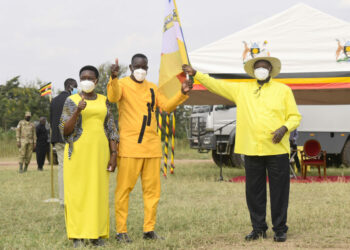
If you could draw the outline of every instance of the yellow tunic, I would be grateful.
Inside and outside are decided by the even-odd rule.
[[[254,156],[260,156],[284,154],[290,152],[289,136],[291,131],[298,127],[301,119],[292,91],[287,85],[271,80],[260,87],[257,81],[249,82],[230,83],[215,79],[206,74],[196,71],[195,79],[202,83],[208,90],[236,103],[237,107],[237,126],[235,144],[235,153]],[[272,133],[283,125],[287,127],[288,131],[284,136],[279,144],[275,144],[271,141],[273,137]]]
[[[189,96],[182,94],[180,90],[173,98],[168,100],[165,96],[161,94],[155,84],[145,80],[141,84],[134,81],[129,76],[119,80],[116,78],[110,80],[107,86],[107,95],[110,102],[118,102],[119,117],[118,121],[119,125],[118,129],[120,134],[119,153],[119,157],[145,158],[162,157],[161,142],[157,132],[157,122],[155,114],[156,106],[160,107],[163,111],[170,112],[174,110],[177,106],[186,100]]]
[[[97,100],[86,100],[87,104],[86,108],[81,112],[82,118],[82,133],[79,139],[74,142],[74,149],[70,159],[68,159],[68,144],[66,144],[64,155],[64,189],[65,215],[67,232],[68,238],[75,238],[96,239],[100,237],[105,238],[109,238],[109,197],[108,193],[109,183],[109,174],[106,170],[110,155],[109,152],[109,142],[104,130],[104,123],[107,112],[106,101],[106,96],[98,95]],[[79,95],[69,96],[77,106],[81,99]]]

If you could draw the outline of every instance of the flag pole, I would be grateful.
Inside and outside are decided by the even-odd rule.
[[[172,138],[171,140],[172,144],[171,151],[172,149],[171,154],[171,166],[170,173],[173,174],[174,172],[175,165],[174,164],[174,156],[175,140],[175,110],[172,114]]]
[[[51,198],[54,198],[54,191],[53,174],[53,146],[51,142],[50,145],[50,157],[51,173]],[[52,138],[52,129],[50,125],[50,138]],[[50,103],[51,105],[52,97],[52,93],[49,97]]]
[[[184,37],[181,24],[180,19],[178,13],[176,2],[177,1],[173,0],[175,9],[177,16],[177,17],[180,27],[181,34],[183,38],[184,38]],[[186,53],[187,60],[189,65],[191,65],[190,62],[188,55],[186,43],[184,39],[183,40]]]
[[[60,199],[54,198],[54,187],[53,176],[54,178],[53,169],[53,146],[51,142],[50,143],[50,167],[51,191],[51,198],[43,201],[47,203],[55,202],[59,202],[59,200]],[[51,105],[52,97],[52,91],[50,95],[49,96],[49,100]],[[50,138],[52,138],[52,129],[50,125]],[[51,120],[50,122],[52,122]]]
[[[167,172],[168,158],[168,150],[169,142],[168,144],[169,138],[169,116],[170,116],[167,112],[166,115],[166,126],[165,139],[164,156],[164,167],[163,169],[164,173],[163,173],[165,177],[167,176]]]
[[[158,115],[158,134],[160,138],[160,139],[162,143],[162,110],[158,107],[159,114]],[[160,166],[160,169],[164,176],[164,171],[162,167],[162,163]],[[163,146],[162,149],[163,150]],[[163,153],[163,151],[161,152]]]

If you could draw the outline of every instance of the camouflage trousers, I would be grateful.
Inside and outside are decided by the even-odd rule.
[[[33,151],[33,143],[27,143],[23,142],[22,141],[21,146],[19,149],[19,163],[23,163],[28,164],[30,163]]]

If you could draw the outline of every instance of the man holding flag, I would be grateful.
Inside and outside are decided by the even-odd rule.
[[[162,154],[160,138],[157,133],[157,122],[155,114],[156,107],[160,107],[164,111],[171,112],[188,98],[187,94],[190,90],[192,86],[191,81],[185,80],[179,92],[173,98],[168,99],[160,92],[155,84],[150,82],[145,79],[148,68],[148,58],[142,54],[137,54],[132,57],[130,66],[131,76],[120,79],[117,78],[119,68],[118,61],[111,68],[111,78],[107,86],[107,95],[109,101],[118,103],[119,118],[118,122],[119,126],[120,139],[118,157],[118,162],[117,185],[115,193],[116,229],[117,232],[116,239],[121,242],[131,242],[127,234],[127,223],[129,195],[134,187],[139,176],[141,175],[144,204],[144,225],[143,230],[144,232],[143,239],[159,239],[154,230],[156,219],[156,211],[160,196],[160,166]]]
[[[130,66],[131,76],[118,80],[117,77],[119,68],[118,61],[111,67],[111,78],[107,86],[107,94],[109,101],[118,103],[120,141],[119,145],[118,162],[117,185],[115,193],[116,227],[117,234],[116,239],[121,242],[131,242],[127,234],[127,223],[129,195],[137,181],[139,175],[141,175],[144,204],[144,214],[143,239],[160,239],[154,231],[156,220],[156,212],[160,196],[160,166],[162,154],[161,139],[157,133],[156,106],[164,111],[171,112],[188,98],[187,94],[192,88],[192,81],[186,79],[181,67],[183,63],[188,63],[188,61],[176,6],[173,0],[166,0],[166,9],[164,25],[163,44],[159,80],[159,87],[145,79],[148,68],[148,58],[142,54],[133,55]]]

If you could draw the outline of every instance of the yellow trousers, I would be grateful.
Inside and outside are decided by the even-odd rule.
[[[119,157],[118,161],[117,184],[115,192],[115,203],[116,229],[117,233],[127,233],[127,223],[128,211],[129,195],[136,183],[140,174],[141,176],[144,205],[144,220],[143,231],[145,232],[154,231],[156,220],[156,213],[158,204],[160,197],[160,168],[161,158],[135,158]]]

